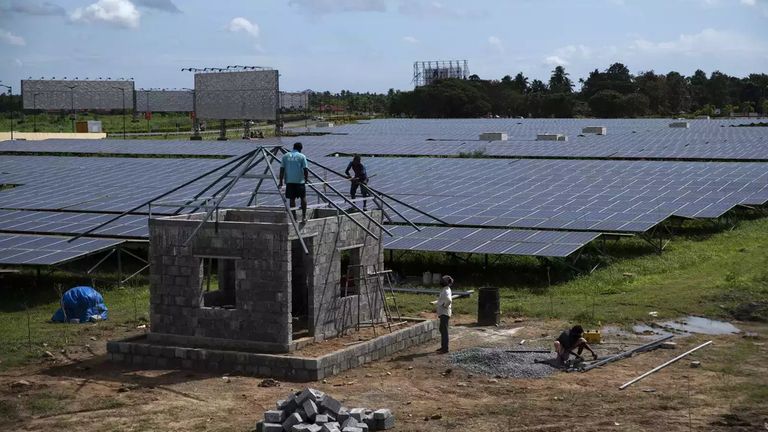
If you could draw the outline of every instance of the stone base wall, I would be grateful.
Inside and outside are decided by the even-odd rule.
[[[194,369],[211,372],[232,373],[270,377],[300,382],[320,380],[357,366],[386,357],[400,351],[435,339],[439,334],[437,320],[427,320],[407,327],[320,357],[305,357],[198,348],[193,348],[162,345],[149,342],[145,335],[120,341],[110,341],[107,345],[108,356],[111,361],[144,368],[173,369]]]

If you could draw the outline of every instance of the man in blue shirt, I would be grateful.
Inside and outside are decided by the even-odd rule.
[[[286,184],[286,196],[290,201],[290,207],[294,209],[296,198],[301,198],[302,222],[306,221],[306,210],[307,206],[305,185],[308,181],[308,174],[307,159],[301,152],[303,148],[302,143],[298,142],[293,145],[293,150],[283,156],[279,176],[279,188],[282,188],[284,177]],[[296,219],[296,211],[292,210],[293,219]]]

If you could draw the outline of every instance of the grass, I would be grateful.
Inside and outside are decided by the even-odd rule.
[[[491,265],[485,273],[497,276],[492,282],[501,287],[502,313],[506,315],[561,319],[574,322],[627,324],[648,319],[651,311],[658,312],[658,318],[668,318],[691,314],[715,317],[729,317],[745,305],[768,305],[768,250],[765,246],[768,229],[768,219],[742,221],[737,229],[714,234],[703,240],[698,235],[677,237],[671,242],[663,254],[645,253],[635,257],[631,254],[597,270],[593,274],[579,276],[551,286],[527,272],[547,272],[533,262],[518,259],[517,269],[502,265]],[[397,295],[401,312],[412,314],[426,309],[429,300],[424,295]],[[459,289],[476,288],[487,284],[478,282],[477,273],[454,275]],[[455,300],[454,310],[460,313],[476,313],[476,297]],[[459,267],[433,262],[437,269],[454,274]],[[768,312],[764,306],[751,319],[768,321]],[[508,278],[519,280],[513,285],[504,283],[503,278],[516,270],[522,273]],[[620,247],[642,249],[642,245],[624,240],[630,244]],[[435,268],[425,264],[424,270]]]
[[[574,277],[568,268],[528,257],[505,257],[484,269],[480,256],[464,262],[442,255],[418,254],[396,259],[392,267],[407,274],[418,274],[426,270],[453,274],[457,290],[487,286],[501,286],[502,313],[507,317],[521,316],[593,324],[599,323],[624,325],[650,319],[648,312],[657,311],[659,320],[691,314],[730,319],[746,307],[753,313],[748,319],[768,321],[768,219],[743,220],[736,229],[720,231],[694,227],[674,239],[663,254],[657,255],[639,239],[629,239],[605,248],[614,258],[591,274]],[[49,319],[58,306],[54,289],[41,290],[30,301],[29,318],[32,343],[28,342],[27,317],[20,289],[8,289],[0,303],[0,370],[38,358],[47,350],[53,352],[66,346],[89,343],[90,336],[102,340],[134,328],[147,320],[149,292],[145,282],[132,287],[119,289],[99,287],[109,308],[109,320],[95,324],[66,325],[48,323]],[[397,300],[402,315],[413,315],[433,309],[430,296],[398,293]],[[467,299],[456,299],[453,311],[463,314],[475,314],[477,306],[477,295]],[[30,279],[31,274],[5,277],[16,288]],[[44,281],[40,286],[52,286],[60,277],[54,275],[52,280]],[[65,281],[64,287],[75,286],[75,281]]]
[[[121,288],[99,288],[109,309],[109,320],[97,323],[71,324],[50,323],[50,318],[58,307],[58,293],[53,289],[38,292],[30,301],[28,316],[24,304],[24,298],[18,290],[6,290],[6,296],[0,303],[0,344],[3,348],[0,352],[0,370],[43,358],[45,351],[56,353],[67,346],[94,343],[91,338],[102,341],[122,331],[133,330],[138,324],[145,323],[148,319],[148,308],[149,294],[147,285],[138,285]],[[69,283],[63,289],[80,284]],[[29,316],[29,327],[26,325]]]

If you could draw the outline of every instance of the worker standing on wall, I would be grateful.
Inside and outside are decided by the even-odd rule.
[[[448,353],[449,349],[449,321],[452,314],[452,294],[451,287],[453,283],[453,278],[445,274],[441,279],[441,284],[442,288],[437,303],[437,309],[436,311],[440,321],[439,328],[441,336],[441,348],[436,351],[442,354]]]
[[[306,222],[306,212],[307,206],[305,185],[308,181],[308,168],[306,156],[301,153],[303,146],[300,142],[296,142],[293,146],[293,150],[283,156],[279,176],[279,183],[278,187],[282,189],[284,177],[286,184],[285,196],[290,200],[290,207],[295,209],[295,204],[296,198],[300,198],[301,202],[302,218],[302,222]],[[296,218],[296,211],[292,210],[294,221]]]
[[[362,164],[360,155],[354,155],[353,160],[348,165],[345,171],[347,178],[351,180],[350,195],[353,201],[356,197],[357,189],[361,188],[361,195],[366,199],[369,195],[367,185],[369,178],[365,166]],[[366,210],[367,200],[363,199],[363,210]],[[350,174],[350,170],[354,172],[354,178]]]

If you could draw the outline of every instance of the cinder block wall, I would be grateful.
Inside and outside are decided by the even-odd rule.
[[[200,215],[150,219],[150,340],[180,345],[234,348],[270,352],[290,352],[294,347],[292,336],[291,251],[292,243],[297,237],[284,212],[261,208],[255,211],[228,211],[221,219],[216,233],[212,223],[203,226],[188,245],[184,244],[198,224]],[[346,217],[333,216],[311,219],[301,227],[302,237],[309,238],[310,256],[302,258],[312,273],[307,275],[309,294],[310,335],[318,339],[331,337],[356,324],[358,319],[367,321],[382,314],[382,300],[372,283],[367,291],[363,284],[357,295],[341,297],[340,249],[360,246],[360,262],[368,270],[383,269],[383,249],[379,242]],[[203,257],[231,258],[234,264],[236,304],[234,309],[203,307]],[[381,229],[359,212],[352,217],[381,239]],[[373,211],[368,214],[377,221],[382,221],[381,211]]]
[[[347,217],[329,217],[310,219],[302,229],[303,236],[312,236],[312,250],[314,269],[310,299],[310,333],[317,339],[329,338],[338,335],[343,329],[355,326],[360,314],[360,321],[369,321],[372,317],[381,318],[383,314],[383,300],[375,288],[374,280],[370,280],[367,286],[358,281],[359,294],[341,298],[341,250],[360,246],[360,264],[365,266],[362,271],[382,270],[384,257],[383,248],[380,243],[382,232],[378,226],[361,214],[355,213],[352,217],[380,239],[373,238]],[[380,211],[370,211],[369,215],[378,222],[382,223],[382,215]]]
[[[199,221],[179,218],[150,219],[150,310],[151,330],[156,341],[162,339],[159,335],[164,334],[188,337],[174,339],[189,344],[216,345],[215,339],[243,340],[258,343],[250,346],[268,351],[288,351],[291,341],[290,310],[291,306],[288,225],[271,223],[220,222],[217,234],[210,223],[199,230],[188,246],[184,245]],[[203,291],[202,256],[234,258],[236,307],[232,309],[202,307]]]

